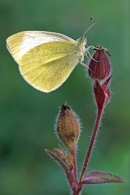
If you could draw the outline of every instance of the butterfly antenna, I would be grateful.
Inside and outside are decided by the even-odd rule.
[[[83,38],[87,32],[98,22],[96,21],[94,21],[87,29],[83,35]],[[92,20],[92,17],[89,19]]]

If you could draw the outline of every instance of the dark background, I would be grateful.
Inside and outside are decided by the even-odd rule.
[[[69,78],[59,89],[51,93],[46,94],[36,90],[26,83],[20,75],[17,65],[7,51],[5,41],[7,37],[17,32],[27,30],[34,30],[53,31],[65,34],[74,39],[80,38],[89,24],[89,19],[92,15],[99,22],[87,33],[88,41],[88,45],[101,45],[108,48],[112,54],[111,60],[113,71],[112,70],[113,79],[111,85],[112,97],[110,102],[105,111],[105,112],[95,148],[89,166],[89,170],[99,170],[114,173],[124,178],[128,182],[124,184],[89,185],[84,188],[83,195],[94,195],[98,194],[103,195],[130,195],[130,60],[129,56],[130,48],[130,28],[129,24],[130,12],[129,14],[130,6],[129,0],[111,0],[107,1],[101,0],[99,1],[89,0],[22,0],[1,0],[0,3],[0,195],[55,195],[60,194],[65,195],[69,194],[69,190],[64,173],[44,151],[45,148],[50,149],[57,147],[59,142],[55,136],[54,129],[55,119],[62,103],[66,101],[76,112],[80,116],[82,123],[82,132],[78,146],[78,165],[80,171],[95,119],[95,106],[93,102],[91,83],[87,77],[83,66],[78,65]]]

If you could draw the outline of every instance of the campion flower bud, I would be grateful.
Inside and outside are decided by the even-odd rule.
[[[54,150],[53,150],[61,159],[65,159],[66,157],[66,155],[62,148],[56,149],[58,148],[54,148]]]
[[[58,155],[57,156],[65,162],[72,171],[73,168],[74,156],[69,153],[68,155],[62,148],[57,149],[56,147],[53,151],[56,152],[54,153]]]
[[[70,152],[74,150],[75,146],[77,143],[80,133],[80,125],[79,120],[77,116],[68,106],[64,104],[61,109],[58,116],[56,125],[56,129],[59,137],[61,140],[66,146],[69,150]]]
[[[92,56],[88,64],[88,73],[90,77],[94,80],[98,80],[100,81],[105,79],[109,76],[111,69],[110,63],[106,54],[105,54],[106,52],[109,56],[110,54],[110,52],[105,48],[99,46],[95,48],[96,51]]]
[[[69,154],[70,155],[66,156],[65,163],[66,161],[67,165],[73,169],[73,165],[74,159],[73,155]]]
[[[110,92],[109,85],[112,77],[111,76],[107,78],[107,79],[102,85],[96,80],[93,87],[95,97],[96,103],[98,107],[99,110],[102,110],[104,106],[107,106],[105,105],[109,102],[110,98]]]

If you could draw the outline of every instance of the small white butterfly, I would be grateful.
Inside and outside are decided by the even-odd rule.
[[[35,88],[41,91],[46,92],[50,92],[56,89],[64,83],[78,63],[83,64],[84,57],[92,46],[87,47],[87,38],[85,37],[86,31],[82,37],[75,41],[67,36],[59,33],[54,32],[38,31],[26,31],[24,32],[20,32],[11,36],[7,40],[7,47],[13,58],[18,63],[20,72],[24,79],[31,85]],[[94,22],[89,29],[95,24]]]

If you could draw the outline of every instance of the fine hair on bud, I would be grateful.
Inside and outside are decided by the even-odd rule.
[[[56,124],[56,132],[59,138],[62,142],[67,147],[70,152],[73,151],[78,141],[80,134],[80,122],[78,117],[75,113],[70,107],[65,104],[63,104],[61,108],[57,117]]]

